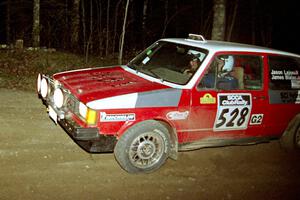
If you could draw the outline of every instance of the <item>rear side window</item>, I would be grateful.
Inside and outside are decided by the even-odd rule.
[[[300,88],[300,78],[299,74],[300,68],[300,60],[299,58],[283,56],[270,56],[269,59],[269,88],[272,90],[299,90]]]

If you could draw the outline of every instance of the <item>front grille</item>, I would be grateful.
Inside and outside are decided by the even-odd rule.
[[[79,101],[71,94],[66,94],[65,107],[68,111],[70,111],[75,114],[78,115],[79,115]]]
[[[49,106],[50,105],[57,110],[57,111],[62,112],[65,114],[72,113],[78,116],[80,116],[79,113],[79,100],[72,94],[71,94],[69,90],[63,87],[64,86],[60,84],[56,84],[54,80],[47,76],[43,76],[46,78],[47,78],[49,85],[49,89],[47,97],[46,96],[45,100]],[[54,102],[53,98],[54,92],[57,87],[62,89],[65,98],[64,101],[62,108],[56,108],[55,104],[54,106]]]

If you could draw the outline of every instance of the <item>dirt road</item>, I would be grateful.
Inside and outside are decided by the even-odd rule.
[[[250,146],[237,147],[213,148],[181,153],[178,161],[169,160],[160,170],[152,174],[132,175],[125,172],[119,167],[112,154],[88,154],[75,144],[63,130],[57,126],[48,118],[45,108],[34,93],[28,92],[0,89],[0,170],[0,199],[67,199],[102,199],[106,200],[119,199],[187,199],[191,200],[198,199],[300,199],[300,154],[287,154],[281,150],[278,142],[274,141],[270,143]]]

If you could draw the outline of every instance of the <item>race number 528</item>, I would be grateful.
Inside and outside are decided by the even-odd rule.
[[[251,95],[249,94],[219,94],[218,97],[218,109],[214,125],[214,130],[218,131],[227,130],[237,130],[246,129],[248,124],[249,118],[251,111]]]

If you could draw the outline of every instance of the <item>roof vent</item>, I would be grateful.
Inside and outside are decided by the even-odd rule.
[[[201,35],[195,34],[189,34],[188,37],[189,40],[194,40],[199,41],[206,42],[205,38]]]

